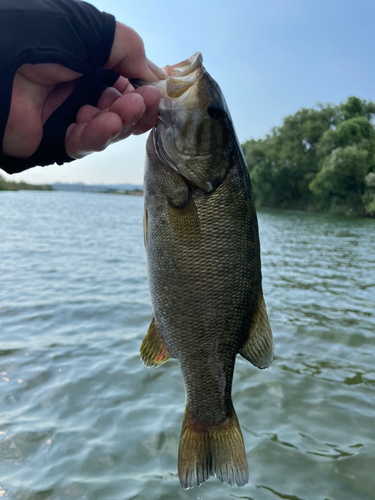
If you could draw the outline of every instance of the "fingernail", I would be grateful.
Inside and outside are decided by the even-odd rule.
[[[154,107],[147,110],[146,115],[147,122],[148,121],[152,121],[158,114],[158,107],[154,108]]]
[[[137,124],[138,121],[144,116],[145,112],[144,110],[142,113],[143,114],[139,114],[134,117],[131,125],[132,127]]]
[[[120,135],[121,131],[120,131],[116,133],[109,139],[108,143],[109,142],[112,142],[113,141]]]

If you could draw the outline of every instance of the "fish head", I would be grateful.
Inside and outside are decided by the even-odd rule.
[[[159,108],[159,118],[154,129],[154,148],[160,160],[204,192],[213,192],[223,181],[230,167],[230,160],[237,140],[228,108],[220,88],[203,66],[202,54],[198,52],[191,57],[181,63],[163,68],[167,79],[153,83],[160,91],[162,96]]]

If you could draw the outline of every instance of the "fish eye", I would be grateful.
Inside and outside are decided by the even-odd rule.
[[[220,119],[223,115],[224,111],[222,106],[219,102],[215,101],[213,101],[208,105],[207,110],[209,116],[215,120],[216,120]]]

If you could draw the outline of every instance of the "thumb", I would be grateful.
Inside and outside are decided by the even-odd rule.
[[[105,66],[106,69],[113,69],[121,75],[127,78],[134,78],[146,81],[154,81],[166,78],[164,72],[157,66],[146,58],[144,46],[142,39],[133,29],[121,23],[117,22],[114,40],[110,56]]]

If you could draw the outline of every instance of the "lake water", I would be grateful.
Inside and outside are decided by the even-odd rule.
[[[18,500],[63,500],[67,499],[110,500],[244,499],[251,500],[375,500],[375,220],[264,210],[259,213],[265,297],[276,344],[276,360],[268,370],[260,371],[238,356],[233,385],[233,398],[244,436],[250,472],[250,483],[242,488],[232,488],[214,479],[187,492],[180,487],[177,474],[177,453],[185,399],[181,373],[176,359],[154,370],[143,367],[138,352],[152,315],[147,280],[142,228],[143,198],[137,197],[82,193],[44,192],[0,192],[0,497]]]

